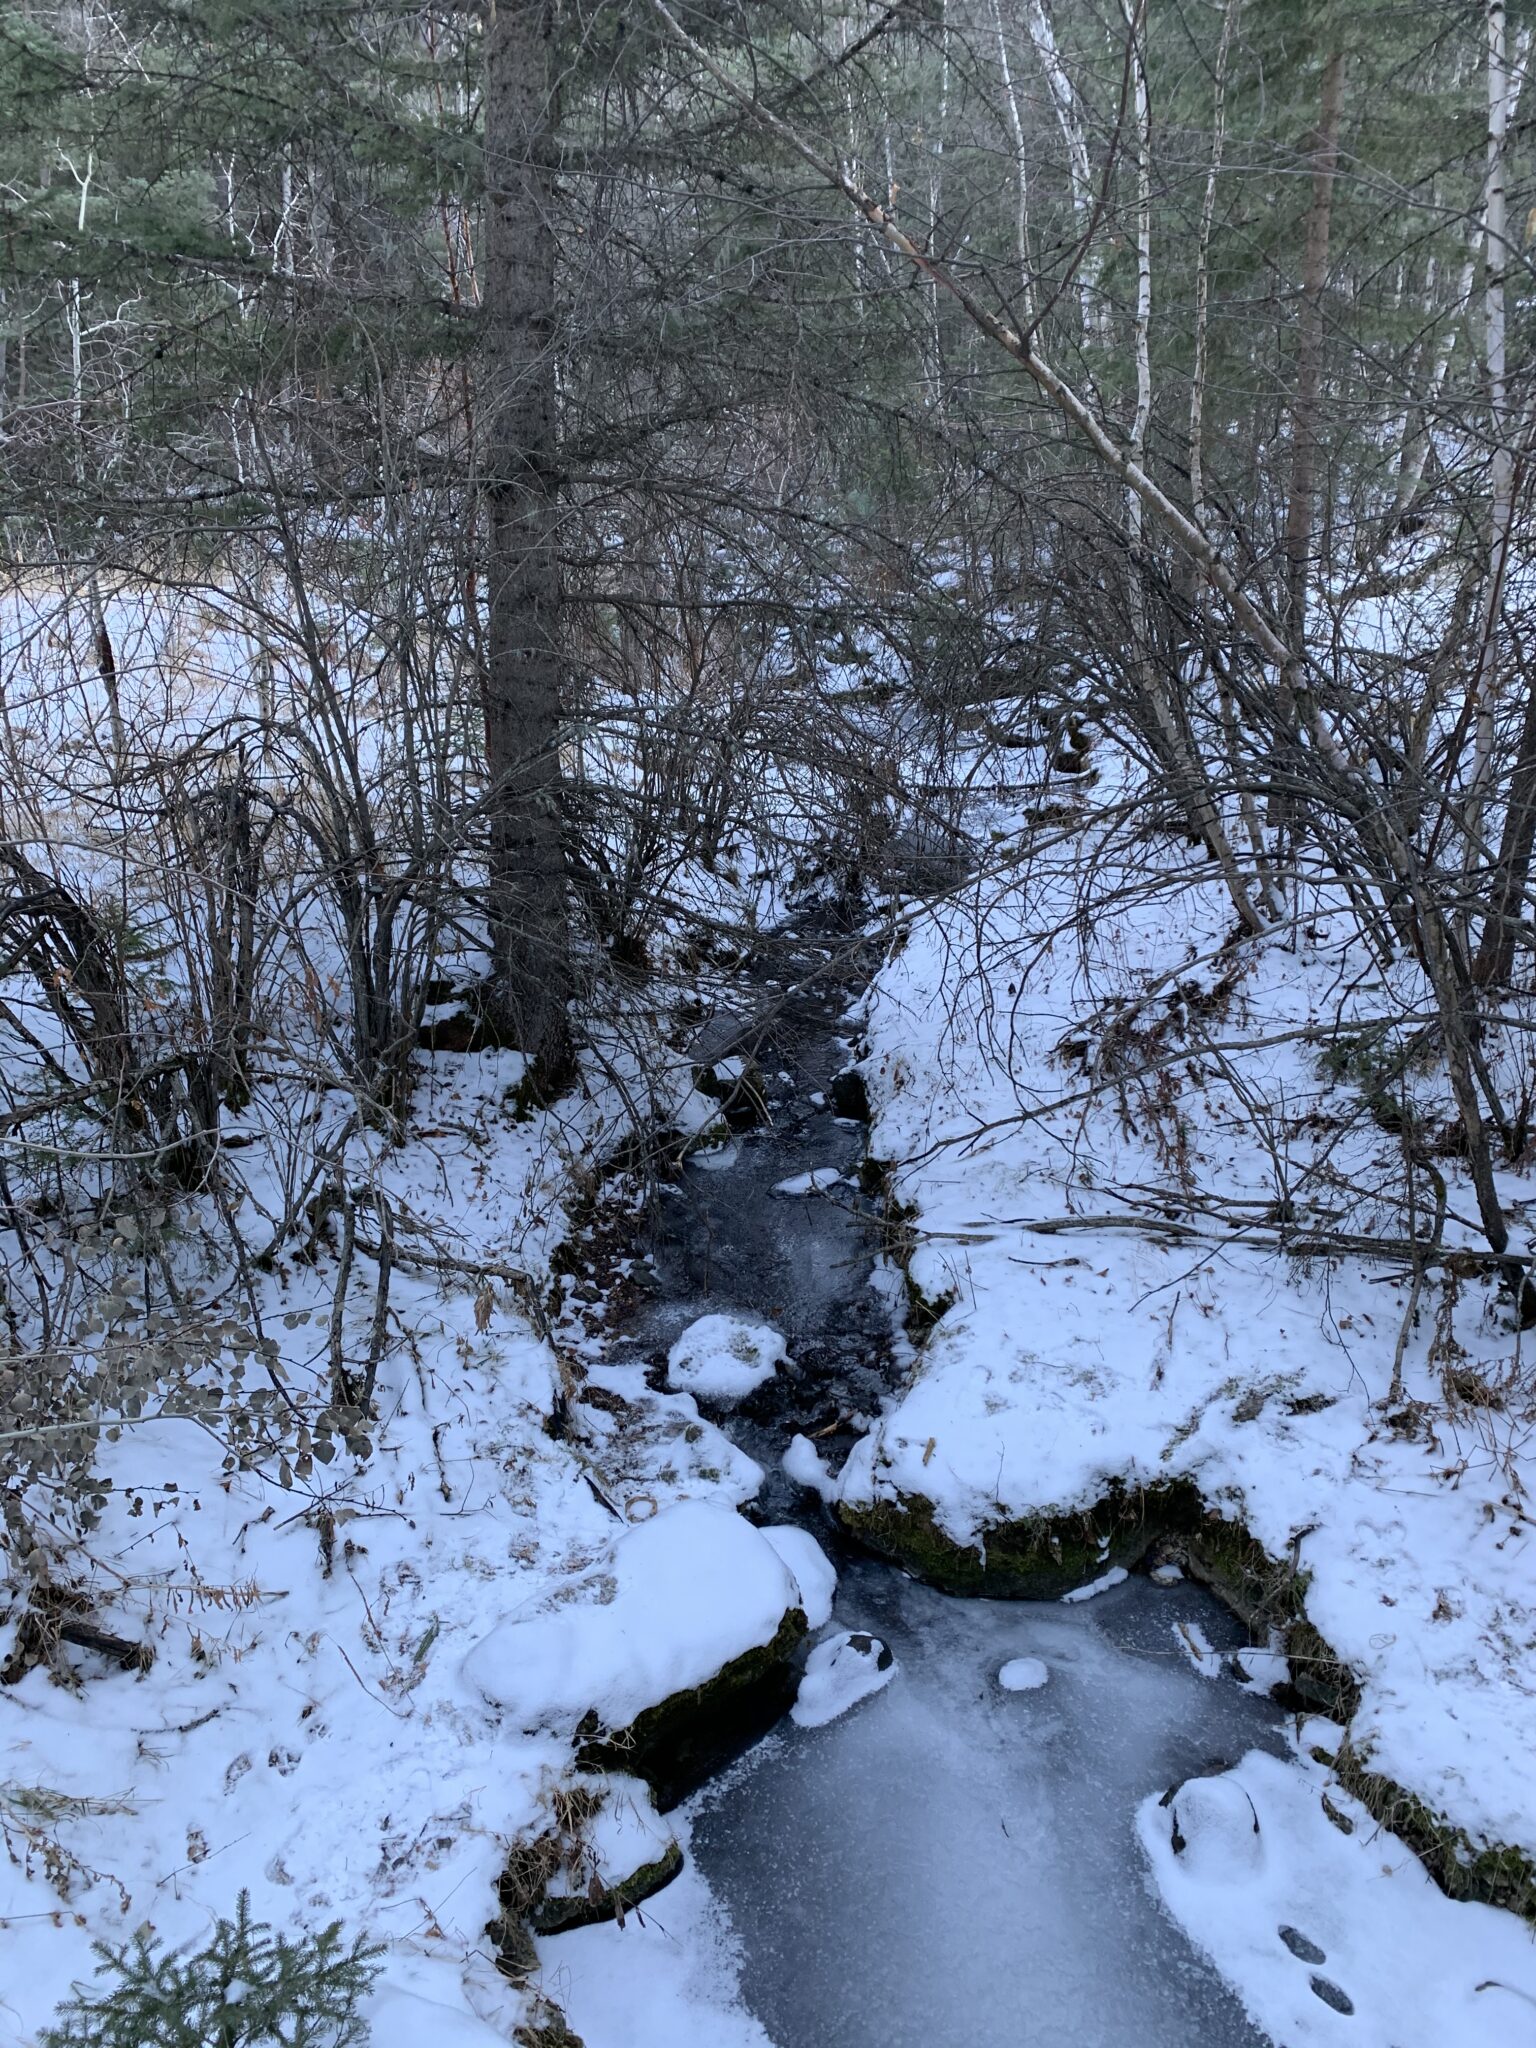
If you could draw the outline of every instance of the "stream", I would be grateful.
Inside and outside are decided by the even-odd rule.
[[[778,1183],[820,1166],[856,1173],[865,1133],[823,1105],[831,1078],[850,1058],[841,1021],[862,980],[855,960],[836,986],[809,993],[797,986],[849,942],[824,912],[784,933],[752,967],[742,1006],[775,1013],[758,1045],[768,1119],[721,1154],[690,1163],[664,1194],[654,1241],[653,1292],[627,1329],[624,1350],[656,1360],[695,1317],[731,1310],[772,1322],[789,1340],[791,1361],[761,1393],[720,1420],[765,1470],[761,1517],[810,1526],[840,1570],[833,1628],[872,1630],[896,1656],[893,1682],[823,1727],[783,1722],[684,1807],[695,1865],[732,1923],[744,2000],[779,2048],[1252,2048],[1264,2043],[1220,1978],[1165,1915],[1149,1886],[1133,1827],[1138,1802],[1195,1772],[1224,1767],[1255,1746],[1284,1753],[1280,1709],[1225,1675],[1204,1677],[1178,1643],[1175,1624],[1194,1625],[1218,1651],[1246,1637],[1202,1588],[1134,1577],[1085,1603],[1051,1604],[952,1599],[851,1548],[778,1462],[793,1432],[822,1430],[835,1468],[849,1415],[874,1414],[893,1383],[889,1302],[871,1282],[878,1239],[873,1208],[848,1184],[805,1198],[774,1194]],[[1006,1661],[1039,1658],[1049,1674],[1039,1690],[1005,1692],[996,1676]]]

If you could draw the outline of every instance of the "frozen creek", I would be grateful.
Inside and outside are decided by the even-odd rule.
[[[1173,1644],[1173,1618],[1197,1619],[1213,1639],[1221,1621],[1199,1590],[1132,1580],[1084,1606],[958,1601],[912,1582],[887,1565],[844,1564],[835,1622],[874,1630],[896,1652],[898,1676],[884,1691],[820,1730],[782,1726],[691,1803],[693,1853],[741,1943],[743,1995],[780,2048],[1230,2048],[1263,2042],[1235,2000],[1152,1897],[1133,1823],[1139,1800],[1205,1767],[1275,1743],[1276,1711],[1224,1679],[1202,1680]],[[1044,1660],[1050,1677],[1040,1690],[1010,1694],[996,1682],[1001,1664],[1024,1654]]]
[[[840,1567],[834,1629],[869,1629],[890,1645],[899,1666],[893,1683],[822,1728],[780,1727],[688,1803],[693,1862],[729,1920],[744,1999],[777,2048],[1184,2048],[1261,2048],[1264,2038],[1154,1897],[1134,1830],[1137,1803],[1197,1771],[1231,1764],[1253,1747],[1282,1750],[1279,1710],[1224,1677],[1202,1677],[1175,1641],[1175,1622],[1195,1623],[1218,1649],[1242,1638],[1201,1590],[1133,1579],[1082,1605],[952,1600],[842,1546],[817,1515],[810,1523]],[[849,1054],[836,1029],[849,988],[787,1002],[758,1053],[770,1098],[767,1128],[742,1134],[727,1159],[691,1166],[663,1200],[652,1300],[629,1332],[629,1344],[658,1357],[693,1319],[718,1310],[764,1317],[788,1337],[793,1365],[727,1424],[766,1469],[768,1519],[811,1516],[816,1504],[781,1476],[778,1460],[793,1431],[821,1429],[845,1409],[875,1406],[886,1379],[887,1306],[869,1284],[875,1240],[862,1204],[847,1184],[798,1196],[775,1190],[818,1167],[856,1171],[863,1133],[813,1102]],[[809,925],[759,972],[752,993],[763,1005],[806,972],[831,934]],[[1005,1691],[997,1673],[1020,1657],[1042,1660],[1049,1677],[1037,1690]]]

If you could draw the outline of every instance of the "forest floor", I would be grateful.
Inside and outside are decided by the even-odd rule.
[[[1518,1332],[1480,1257],[1461,1162],[1442,1151],[1447,1262],[1421,1271],[1394,1247],[1402,1108],[1432,1116],[1433,1061],[1384,1085],[1373,1066],[1380,1014],[1418,999],[1356,953],[1345,917],[1322,898],[1301,942],[1242,948],[1209,871],[1170,844],[1120,843],[1105,792],[987,799],[975,828],[999,856],[944,902],[899,909],[900,937],[855,1020],[891,1234],[871,1292],[903,1384],[789,1458],[792,1477],[843,1512],[920,1507],[952,1550],[1017,1525],[1066,1527],[1114,1491],[1155,1498],[1177,1480],[1260,1549],[1355,1692],[1348,1728],[1298,1715],[1292,1759],[1253,1756],[1180,1807],[1148,1802],[1125,1836],[1175,1917],[1276,2041],[1353,2040],[1377,2048],[1536,2037],[1536,1954],[1515,1914],[1445,1899],[1368,1803],[1384,1783],[1425,1853],[1518,1887],[1536,1850],[1536,1693],[1525,1460],[1533,1404]],[[403,1144],[353,1140],[403,1228],[372,1452],[289,1484],[276,1469],[224,1470],[223,1447],[192,1420],[142,1422],[105,1450],[115,1485],[88,1559],[101,1615],[154,1659],[131,1673],[78,1646],[0,1690],[0,1929],[6,1945],[0,2036],[26,2045],[91,1963],[90,1945],[148,1924],[172,1943],[200,1937],[243,1889],[279,1925],[337,1918],[388,1946],[370,2011],[376,2048],[494,2041],[549,2020],[582,1945],[601,1961],[581,1997],[587,2048],[762,2048],[768,2037],[736,1995],[741,1942],[695,1864],[625,1927],[542,1940],[523,1982],[507,1978],[489,1928],[510,1843],[550,1834],[573,1782],[572,1732],[589,1706],[610,1726],[771,1642],[792,1610],[824,1626],[831,1601],[804,1530],[761,1532],[735,1511],[764,1495],[764,1469],[684,1393],[612,1346],[649,1286],[641,1225],[593,1170],[625,1126],[611,1061],[553,1111],[523,1113],[516,1054],[421,1054]],[[262,1308],[296,1380],[324,1365],[335,1251],[262,1275]],[[679,1049],[656,1091],[680,1130],[706,1136],[719,1111]],[[729,966],[700,970],[688,1027],[741,997]],[[366,1352],[374,1293],[365,1269],[343,1304],[347,1355]],[[1279,1643],[1247,1666],[1259,1689],[1287,1679]],[[1513,1172],[1500,1189],[1518,1223],[1533,1191]],[[1331,1960],[1302,1970],[1283,1926]],[[637,1787],[631,1823],[644,1835],[655,1819]],[[813,1180],[784,1201],[838,1199]]]

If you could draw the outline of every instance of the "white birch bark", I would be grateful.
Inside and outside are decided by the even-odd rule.
[[[1025,16],[1031,42],[1049,92],[1066,149],[1073,210],[1079,236],[1087,238],[1095,208],[1092,168],[1079,100],[1060,53],[1047,0],[1026,0]],[[1097,292],[1102,261],[1096,248],[1087,247],[1076,275],[1084,336],[1102,326],[1103,312]]]
[[[1487,0],[1487,164],[1484,215],[1485,368],[1487,380],[1492,461],[1489,555],[1474,693],[1474,737],[1465,822],[1469,862],[1475,863],[1493,762],[1499,681],[1499,639],[1513,508],[1514,463],[1508,402],[1506,350],[1506,280],[1509,250],[1507,237],[1506,142],[1510,107],[1510,73],[1504,0]]]
[[[1215,65],[1212,151],[1202,201],[1197,247],[1194,348],[1189,425],[1189,463],[1191,500],[1196,520],[1205,525],[1203,454],[1203,410],[1207,365],[1209,310],[1209,255],[1219,178],[1223,164],[1226,129],[1226,84],[1231,44],[1241,7],[1241,0],[1226,0]]]
[[[991,0],[1002,87],[1014,162],[1015,192],[1015,247],[1020,279],[1020,306],[1023,324],[1031,324],[1034,317],[1034,300],[1028,226],[1028,176],[1024,125],[1009,52],[1001,0]]]

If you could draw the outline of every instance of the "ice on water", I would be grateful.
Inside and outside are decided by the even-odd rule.
[[[1195,1589],[1123,1585],[1077,1607],[952,1600],[881,1568],[855,1563],[841,1582],[836,1619],[890,1645],[900,1674],[876,1696],[814,1731],[786,1727],[695,1800],[690,1815],[693,1857],[732,1924],[743,1996],[779,2048],[1191,2048],[1260,2048],[1261,2041],[1230,1992],[1157,1903],[1136,1832],[1137,1806],[1148,1795],[1259,1746],[1281,1747],[1278,1712],[1229,1681],[1204,1682],[1170,1639],[1176,1608],[1216,1635],[1224,1624]],[[1002,1667],[1028,1658],[1049,1666],[1048,1686],[1011,1694],[998,1684]]]

